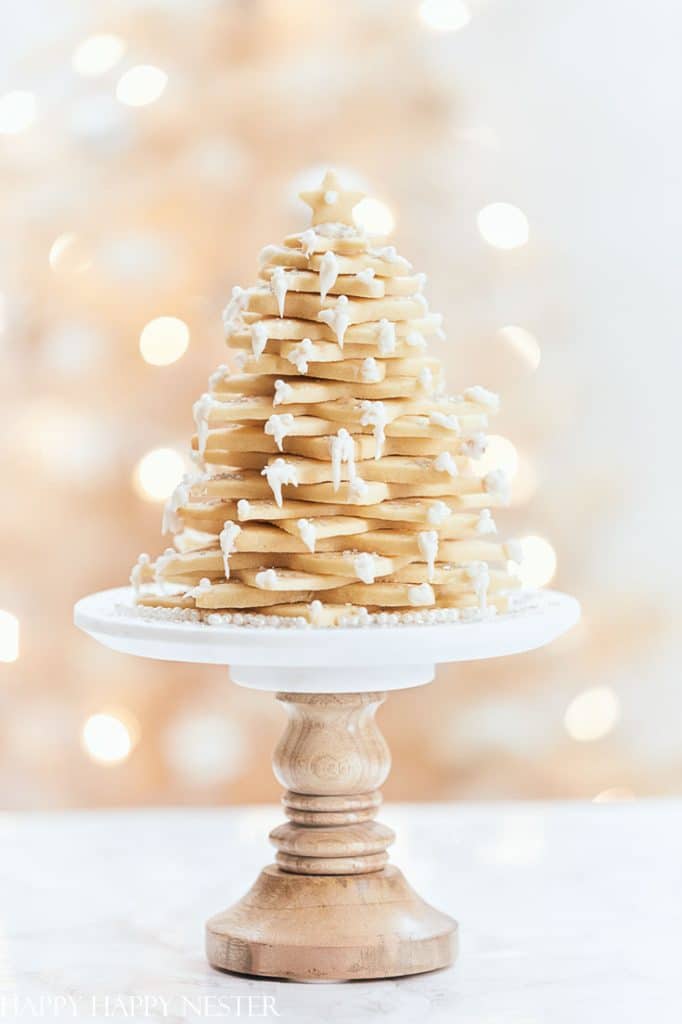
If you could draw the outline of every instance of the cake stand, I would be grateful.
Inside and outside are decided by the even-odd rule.
[[[207,956],[213,967],[251,975],[311,981],[381,978],[419,973],[449,965],[457,955],[456,921],[425,903],[388,859],[387,851],[395,833],[375,820],[391,757],[373,716],[389,691],[430,683],[437,663],[467,661],[519,653],[543,646],[570,628],[579,619],[579,605],[573,598],[553,591],[541,591],[529,607],[484,621],[340,628],[225,626],[142,616],[132,605],[132,592],[126,587],[87,596],[75,606],[75,623],[101,643],[124,653],[163,660],[229,665],[233,683],[274,692],[288,714],[288,724],[272,758],[275,776],[285,788],[283,803],[287,821],[269,833],[277,852],[276,863],[264,868],[250,890],[236,904],[207,922]]]

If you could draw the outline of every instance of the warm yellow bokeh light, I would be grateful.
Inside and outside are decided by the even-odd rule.
[[[513,485],[511,493],[511,505],[518,506],[525,504],[535,495],[538,487],[538,476],[533,464],[528,457],[521,453],[518,453],[518,457],[517,464],[513,480]]]
[[[598,686],[586,690],[574,697],[567,708],[564,717],[564,725],[569,737],[580,742],[587,742],[599,739],[610,733],[620,718],[620,703],[617,695],[609,686]]]
[[[49,251],[48,258],[50,266],[54,271],[70,273],[78,273],[87,269],[91,262],[85,250],[84,242],[74,232],[66,232],[55,239]]]
[[[137,740],[137,723],[128,713],[99,712],[90,716],[84,724],[81,733],[81,740],[84,750],[93,761],[104,764],[120,763],[128,758]]]
[[[503,469],[511,481],[515,476],[518,468],[519,458],[516,448],[511,441],[500,435],[488,434],[486,451],[476,462],[476,473],[482,476],[496,469]]]
[[[557,566],[557,558],[553,547],[547,540],[539,536],[529,535],[521,539],[523,558],[519,573],[522,583],[525,587],[536,588],[544,586],[552,580],[555,574]]]
[[[477,221],[479,230],[484,240],[493,247],[501,249],[511,249],[519,247],[527,243],[529,236],[529,225],[525,213],[513,204],[499,202],[488,205],[479,211]]]
[[[541,360],[541,350],[538,342],[534,335],[524,328],[516,325],[507,325],[499,329],[498,334],[508,345],[527,365],[532,370],[537,370]]]
[[[96,34],[85,39],[75,50],[72,57],[72,67],[79,74],[85,77],[91,77],[103,74],[110,70],[119,62],[125,51],[125,42],[118,36],[111,34]]]
[[[180,453],[171,448],[158,448],[152,450],[142,457],[135,468],[133,476],[133,484],[138,494],[147,501],[161,502],[166,500],[180,481],[186,469],[184,460]]]
[[[170,364],[178,360],[186,351],[189,343],[190,333],[187,324],[181,319],[171,316],[162,316],[149,321],[142,330],[139,342],[140,351],[143,358],[149,364],[161,366]]]
[[[19,621],[16,616],[9,612],[4,610],[0,610],[0,661],[8,663],[16,661],[19,656],[19,642],[20,630]]]
[[[370,234],[385,235],[390,234],[394,227],[394,217],[389,207],[381,201],[373,198],[367,197],[355,206],[353,213],[353,217],[358,227]]]
[[[459,30],[467,25],[471,19],[471,14],[466,4],[460,0],[422,0],[419,9],[419,15],[421,19],[429,28],[443,32]]]
[[[135,107],[147,105],[158,99],[165,89],[168,79],[167,74],[161,69],[152,65],[138,65],[125,72],[120,78],[116,88],[116,95],[118,100],[126,105]]]
[[[0,96],[0,134],[18,134],[28,129],[36,119],[36,101],[33,93],[23,90],[14,90]]]

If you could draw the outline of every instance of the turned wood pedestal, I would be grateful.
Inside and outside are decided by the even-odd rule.
[[[247,894],[234,906],[210,919],[207,926],[207,957],[216,968],[256,975],[314,981],[388,977],[429,971],[451,963],[456,953],[456,923],[424,902],[411,888],[397,867],[389,865],[387,850],[394,837],[390,829],[375,820],[382,799],[379,790],[390,770],[390,754],[373,718],[387,691],[430,683],[437,664],[503,656],[543,646],[570,628],[579,619],[579,605],[572,597],[551,591],[537,593],[525,610],[480,621],[361,628],[305,629],[253,628],[139,616],[129,588],[120,588],[84,597],[75,607],[75,623],[107,647],[129,654],[166,660],[229,665],[233,683],[276,693],[288,713],[288,727],[274,754],[274,772],[286,790],[283,799],[286,820],[270,834],[277,851],[275,864],[265,868]]]
[[[397,976],[433,970],[451,964],[456,954],[456,922],[427,904],[414,892],[398,868],[388,863],[387,849],[395,837],[391,829],[375,820],[381,803],[380,789],[390,770],[390,753],[376,723],[375,712],[386,696],[385,692],[337,694],[277,693],[288,714],[288,726],[274,753],[273,766],[276,777],[286,789],[282,800],[287,822],[276,827],[269,836],[277,850],[276,863],[265,868],[247,894],[236,904],[207,923],[207,955],[213,966],[242,973],[305,980],[343,980]]]

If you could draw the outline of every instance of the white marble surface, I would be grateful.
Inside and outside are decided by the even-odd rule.
[[[494,804],[385,807],[381,818],[399,830],[392,856],[421,894],[460,920],[462,946],[459,961],[449,970],[399,980],[311,986],[241,978],[211,971],[202,955],[203,919],[239,897],[271,855],[264,834],[281,816],[275,807],[0,816],[0,1019],[51,1019],[168,1021],[276,1017],[268,1011],[267,997],[283,1021],[358,1024],[368,1021],[432,1024],[455,1021],[459,1024],[581,1024],[678,1023],[682,1017],[682,990],[679,949],[682,930],[682,801],[658,801],[623,804]]]

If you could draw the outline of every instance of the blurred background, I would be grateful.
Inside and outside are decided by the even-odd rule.
[[[330,165],[374,197],[360,211],[365,227],[394,230],[399,250],[428,275],[431,308],[444,313],[448,340],[437,344],[454,391],[478,382],[503,394],[490,457],[514,473],[516,497],[499,521],[524,542],[528,583],[553,583],[581,598],[583,623],[547,650],[511,659],[441,669],[434,686],[393,694],[379,716],[395,760],[386,795],[394,799],[581,797],[598,800],[630,799],[682,790],[679,580],[679,238],[682,230],[679,13],[663,0],[466,0],[98,0],[29,0],[2,7],[0,102],[0,480],[0,807],[23,808],[265,801],[278,795],[268,762],[285,717],[272,697],[230,685],[225,670],[138,660],[109,652],[71,626],[72,604],[88,592],[125,582],[139,551],[159,552],[161,504],[185,468],[193,402],[224,355],[220,315],[233,285],[253,283],[259,248],[309,224],[309,212],[295,197]]]

